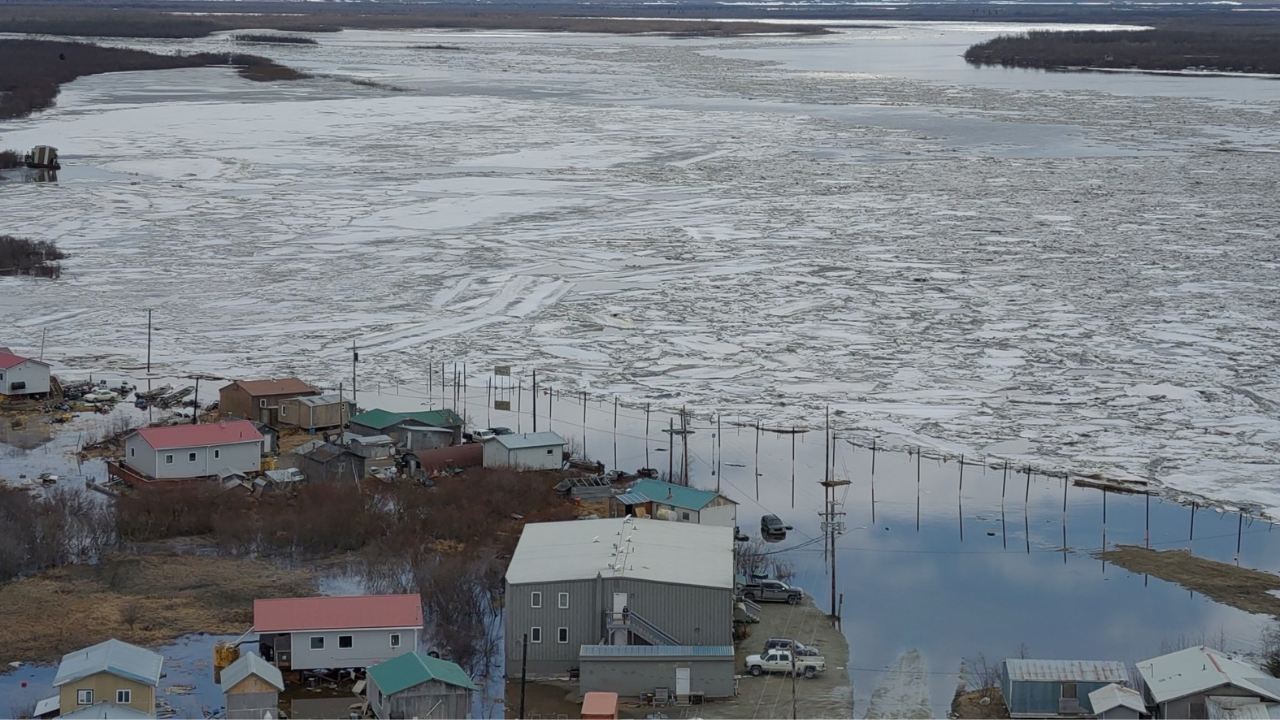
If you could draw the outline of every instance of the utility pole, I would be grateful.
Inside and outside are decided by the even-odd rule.
[[[686,413],[686,407],[682,405],[681,412],[681,417],[682,425],[681,429],[682,445],[682,467],[681,484],[685,486],[689,486],[689,480],[688,476],[689,468],[688,445],[688,419]]]
[[[149,375],[151,371],[151,358],[152,336],[152,310],[148,308],[147,313],[147,371]]]
[[[357,401],[357,384],[356,365],[358,361],[358,353],[355,340],[353,338],[352,345],[352,397],[353,405],[355,405]]]
[[[39,360],[43,362],[43,358],[47,336],[47,327],[42,328],[42,339],[40,349]]]
[[[532,413],[533,423],[533,427],[532,431],[536,433],[537,431],[537,387],[536,368],[532,373],[533,386],[532,387],[532,398],[533,408]]]
[[[669,463],[669,467],[667,481],[673,483],[674,483],[673,469],[674,457],[674,423],[673,419],[669,418],[669,427],[668,431],[669,443],[668,453]]]
[[[525,693],[527,673],[527,656],[529,640],[528,634],[526,632],[523,636],[522,646],[521,667],[520,704],[518,717],[522,720],[525,718]]]
[[[193,415],[192,424],[194,425],[199,424],[200,407],[199,400],[199,386],[200,376],[196,375],[194,379],[195,381],[193,400]]]
[[[791,692],[792,720],[797,720],[797,684],[796,649],[793,642],[790,651],[791,676],[792,694]]]
[[[825,429],[827,448],[824,452],[824,479],[821,483],[824,487],[825,510],[822,514],[823,518],[822,527],[826,545],[829,549],[831,585],[831,616],[834,623],[839,624],[839,612],[837,604],[837,582],[836,539],[844,530],[843,511],[839,509],[842,504],[836,502],[836,488],[843,486],[847,487],[852,481],[848,479],[839,480],[835,478],[834,468],[835,448],[830,430],[830,415],[828,406]]]

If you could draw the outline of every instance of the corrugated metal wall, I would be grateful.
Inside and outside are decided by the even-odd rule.
[[[734,693],[734,658],[585,658],[581,666],[580,692],[584,693],[593,691],[616,692],[623,697],[637,697],[661,687],[669,688],[674,694],[676,683],[674,670],[678,667],[690,667],[690,689],[694,692],[702,692],[708,697],[732,697]]]
[[[1005,697],[1012,714],[1042,714],[1057,715],[1059,708],[1059,701],[1062,696],[1062,682],[1034,681],[1011,681],[1012,695]],[[1106,682],[1076,682],[1076,695],[1084,714],[1091,714],[1092,710],[1089,703],[1088,694],[1112,683]]]
[[[541,627],[542,643],[529,643],[528,672],[531,676],[562,675],[578,665],[578,649],[582,644],[598,644],[604,638],[604,612],[611,608],[613,592],[628,592],[628,608],[686,645],[732,645],[733,592],[728,588],[709,588],[667,584],[627,578],[609,578],[598,580],[508,585],[504,614],[507,677],[519,677],[523,635],[533,627]],[[535,591],[541,591],[541,608],[531,608],[530,595]],[[569,592],[569,609],[558,608],[558,594]],[[557,642],[559,627],[568,627],[568,643]]]

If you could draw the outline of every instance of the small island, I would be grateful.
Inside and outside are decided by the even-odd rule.
[[[1280,73],[1280,29],[1274,26],[1252,27],[1222,26],[1196,30],[1192,28],[1097,31],[1033,31],[1022,34],[1001,36],[972,46],[964,53],[965,60],[974,65],[992,65],[1049,70],[1117,69],[1151,71],[1202,71],[1232,73]]]
[[[26,39],[0,39],[0,119],[19,118],[52,107],[61,85],[82,76],[112,72],[184,68],[232,64],[244,78],[257,81],[302,79],[306,75],[262,57],[237,53],[229,59],[227,54],[160,54],[139,50],[98,46],[91,43]]]

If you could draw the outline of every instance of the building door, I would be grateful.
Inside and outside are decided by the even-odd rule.
[[[675,670],[675,693],[678,698],[682,696],[688,696],[691,691],[691,669],[688,667],[677,667]]]
[[[626,620],[624,611],[627,607],[628,599],[628,593],[622,592],[614,592],[613,596],[611,624],[615,625],[624,624]],[[612,632],[611,644],[616,645],[629,645],[629,630],[619,629]]]

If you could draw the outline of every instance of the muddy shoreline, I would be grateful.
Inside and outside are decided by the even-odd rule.
[[[1121,545],[1115,549],[1093,554],[1099,558],[1135,573],[1148,574],[1201,594],[1217,602],[1251,613],[1267,614],[1280,619],[1280,598],[1270,593],[1280,588],[1280,576],[1269,573],[1202,558],[1181,550],[1158,551],[1136,546]]]

